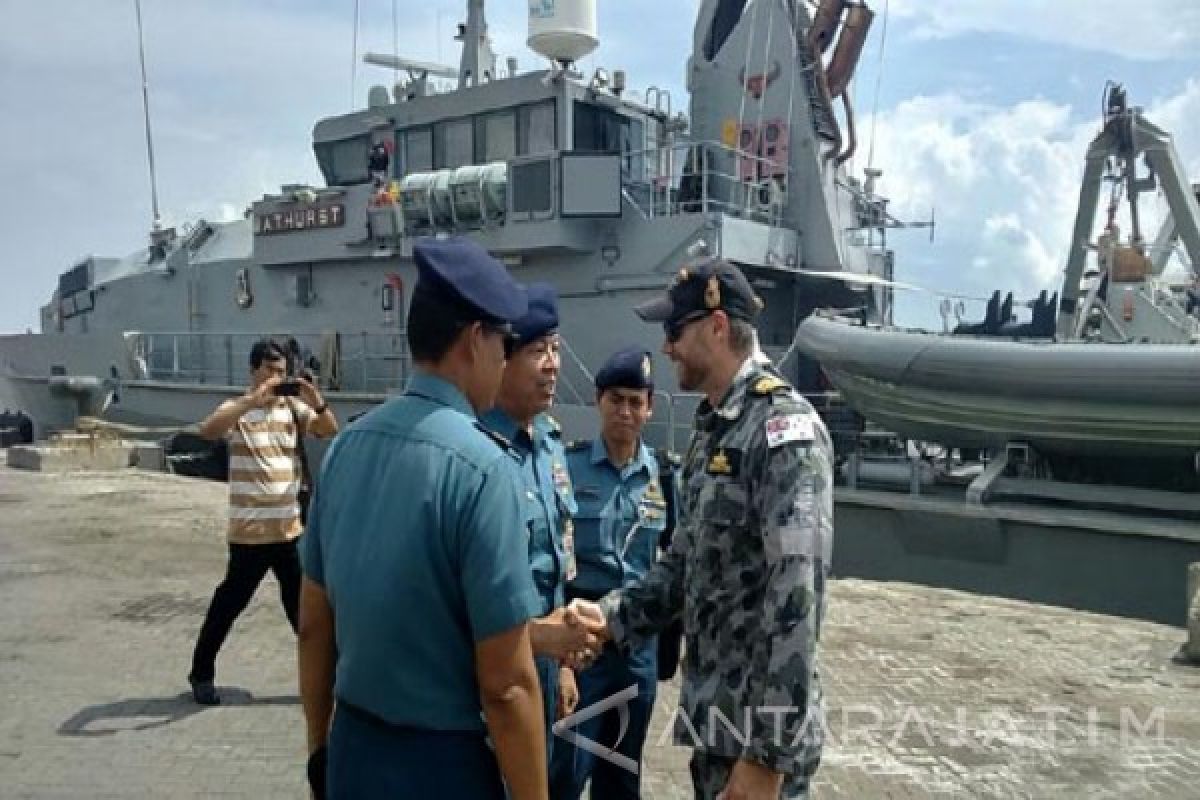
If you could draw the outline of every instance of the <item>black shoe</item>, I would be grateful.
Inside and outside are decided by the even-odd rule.
[[[189,676],[188,680],[191,686],[193,699],[197,704],[207,706],[213,706],[220,705],[221,699],[214,686],[212,680],[198,681]]]

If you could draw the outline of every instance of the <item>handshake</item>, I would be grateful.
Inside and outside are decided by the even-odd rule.
[[[562,663],[575,669],[585,668],[594,661],[603,645],[610,638],[606,620],[600,606],[577,598],[564,608],[560,608],[535,621],[532,634],[534,654],[556,658]]]

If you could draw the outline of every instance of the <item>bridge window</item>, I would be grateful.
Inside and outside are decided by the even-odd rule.
[[[573,149],[578,152],[621,153],[623,143],[628,143],[629,133],[629,119],[609,109],[581,102],[575,102],[573,115],[574,133]]]
[[[364,135],[338,141],[321,143],[314,146],[318,161],[327,183],[332,186],[342,186],[363,183],[369,181],[368,164],[369,137]]]
[[[476,163],[486,163],[511,160],[517,153],[517,137],[516,112],[512,110],[504,110],[476,117],[476,139],[475,143]]]
[[[435,126],[435,160],[437,169],[452,169],[472,164],[474,159],[474,123],[470,117],[441,123]]]
[[[556,103],[552,100],[520,107],[518,111],[518,155],[534,155],[554,152],[558,149],[557,136]]]
[[[610,109],[576,101],[574,108],[574,151],[620,154],[625,155],[622,165],[623,179],[644,180],[646,165],[645,152],[647,148],[645,126],[642,120],[624,116]]]
[[[433,170],[433,135],[431,129],[427,128],[411,129],[404,133],[403,155],[402,175]]]

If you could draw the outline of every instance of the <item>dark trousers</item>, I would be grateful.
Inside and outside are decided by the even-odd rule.
[[[629,656],[623,656],[613,645],[608,645],[594,664],[576,675],[580,695],[577,711],[583,710],[634,685],[638,688],[637,696],[628,702],[628,727],[621,736],[621,713],[614,707],[573,727],[576,734],[637,763],[639,771],[631,772],[561,738],[556,739],[550,769],[550,800],[578,800],[589,777],[591,781],[590,797],[594,800],[635,800],[640,797],[640,777],[642,753],[653,709],[657,687],[656,642],[652,641]]]
[[[195,646],[190,679],[197,681],[213,681],[215,674],[215,662],[218,653],[237,617],[244,611],[268,570],[273,572],[279,585],[282,604],[294,632],[297,628],[298,606],[302,572],[295,542],[257,545],[229,543],[229,557],[225,577],[215,590]]]
[[[542,692],[547,750],[547,766],[554,753],[555,743],[555,738],[552,728],[557,719],[557,705],[559,684],[558,677],[560,666],[557,660],[541,656],[535,658],[535,665]]]
[[[710,754],[694,749],[689,765],[695,800],[717,800],[725,788],[737,762],[736,758]],[[785,775],[779,796],[780,800],[809,800],[809,791],[810,775],[793,775]]]
[[[334,715],[328,746],[327,800],[385,800],[409,798],[416,800],[504,800],[505,792],[497,761],[483,733],[436,731],[392,726],[339,702]]]

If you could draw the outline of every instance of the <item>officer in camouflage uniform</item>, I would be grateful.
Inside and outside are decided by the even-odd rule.
[[[681,519],[669,551],[640,582],[604,597],[597,606],[576,600],[572,611],[609,635],[621,646],[629,649],[682,616],[686,640],[681,708],[674,718],[675,742],[694,747],[691,771],[696,798],[804,798],[819,762],[823,740],[822,699],[815,662],[833,539],[833,449],[828,432],[811,406],[767,364],[755,359],[752,321],[762,306],[742,272],[727,262],[711,259],[686,266],[665,296],[636,309],[644,320],[662,322],[666,334],[665,353],[675,362],[681,388],[706,394],[696,414],[694,433],[684,460]]]

